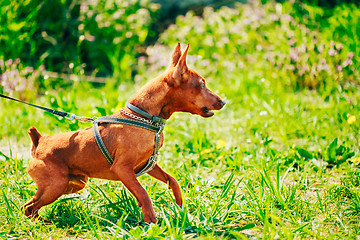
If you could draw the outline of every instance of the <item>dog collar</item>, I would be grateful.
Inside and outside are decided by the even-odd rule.
[[[142,116],[150,120],[155,123],[161,124],[165,124],[167,120],[161,117],[156,115],[152,115],[133,105],[128,102],[127,101],[126,105],[129,109]]]

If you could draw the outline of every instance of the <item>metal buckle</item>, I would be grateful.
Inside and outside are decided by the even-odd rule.
[[[76,115],[72,113],[68,113],[66,114],[71,116],[69,117],[65,116],[66,119],[73,120],[75,119]]]
[[[95,117],[90,118],[88,117],[81,117],[74,115],[76,114],[70,113],[66,113],[71,116],[69,117],[65,116],[65,118],[71,120],[75,120],[73,119],[83,122],[92,122],[97,118]]]
[[[151,119],[151,121],[155,122],[156,123],[163,123],[164,118],[163,120],[163,118],[159,116],[153,115]]]

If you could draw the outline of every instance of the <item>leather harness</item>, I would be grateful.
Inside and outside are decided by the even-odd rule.
[[[116,117],[99,117],[93,121],[93,131],[96,142],[99,148],[110,165],[112,165],[114,161],[111,155],[108,151],[101,137],[99,132],[98,125],[102,123],[108,123],[121,124],[139,127],[156,133],[155,138],[155,144],[153,153],[148,160],[146,166],[142,170],[135,174],[137,177],[146,173],[152,169],[155,165],[157,161],[157,157],[159,153],[160,137],[162,132],[165,125],[166,120],[159,116],[151,115],[129,103],[127,103],[126,106],[133,111],[150,120],[135,119]]]

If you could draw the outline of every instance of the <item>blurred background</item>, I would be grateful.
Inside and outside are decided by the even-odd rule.
[[[356,0],[345,0],[261,1],[185,0],[181,1],[143,0],[120,1],[82,0],[66,0],[45,2],[38,0],[15,1],[3,0],[0,9],[0,91],[24,98],[31,98],[34,94],[41,94],[45,89],[57,87],[69,80],[79,79],[102,83],[110,81],[117,84],[136,80],[136,76],[144,74],[145,68],[159,68],[168,63],[170,49],[178,42],[189,43],[193,50],[191,55],[202,57],[196,64],[203,65],[208,75],[235,80],[239,75],[259,75],[280,85],[292,89],[310,88],[311,89],[328,90],[338,85],[346,88],[358,83],[359,53],[360,10]]]

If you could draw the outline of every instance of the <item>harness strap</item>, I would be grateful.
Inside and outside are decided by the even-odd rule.
[[[147,123],[142,121],[137,120],[128,118],[114,117],[100,117],[94,120],[94,122],[110,123],[121,124],[129,125],[138,127],[146,129],[153,132],[156,132],[160,130],[160,126],[156,126],[152,124]]]
[[[139,172],[135,174],[137,177],[151,170],[155,166],[157,158],[160,141],[160,136],[163,129],[164,125],[157,126],[136,120],[132,119],[125,118],[107,117],[99,117],[93,121],[93,131],[96,142],[99,148],[110,165],[112,165],[114,161],[111,155],[108,151],[100,135],[98,127],[98,123],[109,123],[122,124],[139,127],[156,133],[155,140],[154,152],[148,160],[147,165]]]
[[[113,159],[107,149],[100,135],[100,133],[98,127],[98,123],[100,122],[94,121],[93,124],[93,131],[96,142],[100,150],[103,154],[106,159],[111,166],[113,163]]]

